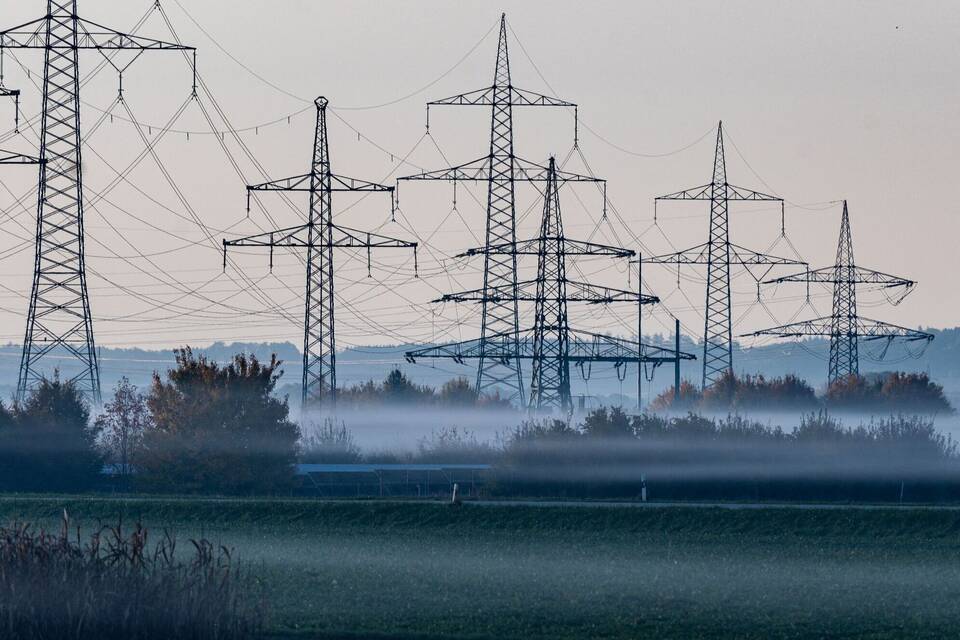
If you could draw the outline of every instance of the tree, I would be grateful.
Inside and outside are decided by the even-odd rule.
[[[142,449],[144,435],[151,422],[145,397],[124,376],[116,385],[113,399],[105,405],[104,412],[96,418],[95,427],[108,462],[113,463],[125,489],[128,488],[132,472],[137,463]]]
[[[467,379],[461,376],[447,381],[442,386],[438,394],[437,400],[442,406],[459,407],[472,407],[476,405],[478,400],[479,395]]]
[[[96,446],[96,431],[89,426],[90,411],[81,393],[72,381],[63,382],[55,372],[53,379],[44,378],[31,390],[23,403],[14,406],[12,413],[4,408],[0,414],[0,424],[7,423],[0,431],[0,483],[4,488],[25,491],[53,491],[74,492],[88,490],[97,484],[101,478],[102,461]]]
[[[698,407],[702,399],[701,391],[695,384],[685,379],[681,381],[678,397],[675,397],[674,386],[672,385],[653,399],[650,404],[650,409],[654,411],[689,411]]]
[[[410,381],[403,372],[398,369],[393,369],[388,375],[382,386],[382,393],[383,401],[388,404],[403,404],[426,403],[432,401],[433,391],[430,387],[417,385]]]
[[[177,367],[168,371],[166,383],[156,373],[147,402],[154,424],[146,433],[140,467],[145,483],[168,490],[187,492],[217,492],[233,494],[273,493],[289,490],[292,485],[300,429],[288,419],[289,408],[286,399],[276,399],[272,394],[280,374],[280,361],[273,355],[269,364],[263,364],[254,356],[236,355],[230,364],[223,366],[194,354],[189,347],[175,351]]]

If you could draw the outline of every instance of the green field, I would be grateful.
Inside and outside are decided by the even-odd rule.
[[[932,509],[641,507],[485,505],[403,502],[278,500],[0,497],[0,520],[56,521],[64,507],[82,525],[139,519],[152,528],[176,528],[181,538],[201,534],[232,546],[263,579],[271,600],[273,637],[282,638],[934,638],[959,637],[960,620],[960,510]]]

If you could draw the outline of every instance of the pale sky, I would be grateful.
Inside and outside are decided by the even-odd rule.
[[[917,280],[920,286],[899,307],[888,306],[881,292],[862,292],[861,314],[907,326],[955,327],[960,310],[955,281],[960,207],[953,195],[960,137],[960,5],[954,2],[389,2],[228,1],[164,0],[165,11],[182,40],[198,47],[199,72],[214,96],[190,103],[162,137],[160,131],[189,97],[191,73],[178,53],[147,53],[124,74],[124,99],[91,135],[84,157],[89,288],[99,345],[159,347],[227,341],[302,341],[304,269],[297,255],[277,255],[272,275],[264,251],[246,250],[221,274],[220,240],[302,222],[306,198],[267,196],[247,216],[243,184],[308,172],[313,139],[313,97],[325,94],[331,101],[330,144],[334,172],[392,184],[397,176],[474,160],[489,146],[489,108],[444,107],[431,112],[431,137],[424,137],[424,102],[492,84],[499,12],[507,12],[514,85],[579,103],[581,151],[592,169],[607,179],[612,210],[604,223],[599,194],[590,187],[564,188],[561,199],[567,235],[661,254],[707,241],[708,203],[668,203],[658,206],[659,227],[653,227],[653,196],[710,182],[716,121],[724,120],[729,182],[785,197],[787,239],[815,268],[833,263],[842,199],[849,201],[857,264]],[[458,211],[452,211],[452,186],[444,183],[403,183],[397,222],[391,222],[389,198],[334,195],[338,223],[420,241],[418,281],[408,252],[392,251],[374,255],[373,278],[367,278],[365,254],[338,252],[338,346],[469,338],[478,334],[479,306],[429,305],[441,293],[481,287],[480,263],[451,257],[483,240],[485,185],[458,186]],[[0,340],[21,342],[32,268],[36,169],[2,166],[0,260]],[[829,290],[813,289],[815,310],[803,307],[803,285],[763,290],[768,310],[757,304],[754,280],[745,275],[734,282],[736,334],[829,312]],[[645,266],[644,278],[666,303],[644,318],[644,332],[667,332],[674,312],[695,337],[702,333],[703,270],[676,271]],[[564,109],[517,109],[515,131],[516,155],[545,164],[550,153],[565,161],[572,150],[573,116]],[[793,252],[781,238],[779,206],[732,204],[732,242],[786,256]],[[28,50],[5,59],[5,85],[23,90],[22,119],[36,118],[43,53]],[[154,1],[80,0],[78,13],[93,21],[127,31]],[[108,66],[83,88],[82,127],[89,134],[116,97],[117,76]],[[570,314],[574,325],[626,335],[636,331],[635,308],[576,308]],[[577,278],[627,288],[626,265],[597,260],[580,264]],[[518,187],[518,236],[534,235],[542,206],[531,186]],[[4,28],[40,16],[46,3],[35,0],[4,4]],[[170,186],[149,153],[118,182],[117,178],[145,149],[126,111],[140,122],[180,195]],[[36,123],[0,140],[2,148],[36,153]],[[237,130],[249,157],[229,132],[222,137],[237,170],[205,120],[205,110],[222,132],[218,106]],[[154,14],[137,33],[164,39],[172,38],[161,17]],[[102,58],[83,51],[82,70],[92,71]],[[0,104],[2,127],[12,126],[12,105]],[[585,172],[583,160],[574,152],[565,168]],[[535,265],[523,263],[521,279],[534,277]]]

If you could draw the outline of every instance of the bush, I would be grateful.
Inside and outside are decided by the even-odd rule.
[[[440,463],[482,463],[491,462],[497,455],[496,449],[488,443],[479,441],[473,432],[455,427],[449,427],[433,431],[430,436],[419,439],[416,458],[417,462]]]
[[[190,540],[194,554],[188,562],[178,561],[175,538],[168,532],[150,549],[147,530],[138,524],[127,534],[119,524],[96,531],[82,544],[78,527],[74,540],[65,515],[61,533],[57,536],[22,523],[0,528],[0,636],[14,640],[92,640],[174,638],[182,640],[227,640],[259,637],[264,624],[264,605],[256,588],[229,550],[204,540]]]
[[[302,435],[300,461],[306,463],[337,464],[348,464],[359,463],[362,458],[360,450],[351,434],[342,422],[338,426],[334,420],[327,418],[320,427],[313,426],[308,428],[308,432]]]
[[[73,382],[63,382],[56,373],[52,380],[44,378],[31,390],[22,404],[14,406],[12,413],[0,405],[0,486],[7,490],[28,491],[59,491],[72,492],[88,490],[99,482],[102,468],[102,460],[97,450],[95,430],[89,426],[90,411],[82,394]]]
[[[262,364],[254,356],[237,355],[229,365],[221,367],[187,348],[176,351],[177,368],[169,371],[165,383],[156,373],[147,402],[153,418],[153,426],[145,434],[139,477],[145,486],[179,492],[216,492],[232,494],[275,493],[292,489],[300,428],[289,420],[287,401],[271,396],[280,374],[278,370],[280,363],[274,355],[269,364]]]

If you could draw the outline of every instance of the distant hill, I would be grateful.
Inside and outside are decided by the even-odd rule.
[[[412,345],[347,348],[337,356],[339,385],[351,385],[371,379],[380,380],[394,367],[398,367],[416,382],[436,386],[456,376],[465,376],[472,380],[476,372],[475,363],[459,365],[449,360],[421,360],[414,364],[406,363],[403,355]],[[928,372],[934,380],[943,385],[955,406],[960,406],[960,327],[943,330],[928,330],[937,337],[920,356],[915,358],[902,346],[892,346],[881,362],[876,359],[884,347],[880,342],[861,345],[861,368],[864,373],[897,370]],[[817,339],[800,342],[784,342],[756,348],[735,347],[734,362],[737,373],[758,373],[773,377],[793,372],[819,388],[826,384],[828,341]],[[154,371],[164,371],[174,363],[172,350],[121,349],[101,348],[100,353],[102,383],[105,394],[123,375],[139,386],[148,386]],[[194,349],[217,361],[226,362],[237,352],[252,353],[265,360],[274,352],[284,363],[280,391],[290,395],[293,402],[298,399],[301,371],[301,356],[298,347],[289,343],[218,343]],[[598,363],[582,372],[574,366],[572,381],[574,394],[591,396],[589,403],[618,401],[622,394],[625,405],[634,405],[636,398],[636,368],[630,368],[622,382],[611,365]],[[0,397],[10,398],[15,390],[21,351],[19,345],[0,346]],[[673,384],[673,369],[665,366],[646,374],[642,390],[645,401]],[[681,348],[698,356],[698,361],[684,363],[680,371],[683,377],[699,383],[701,346],[685,337],[681,342]],[[646,342],[672,347],[671,337],[654,335],[645,337]],[[63,376],[71,375],[71,361],[63,358]],[[529,362],[525,362],[524,375],[529,375]],[[918,344],[909,349],[921,349]]]

